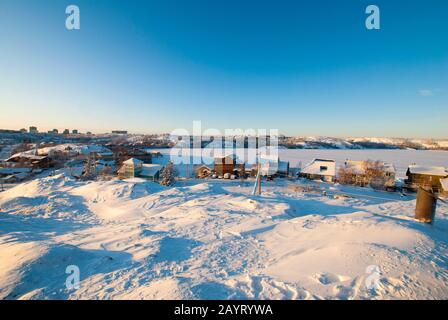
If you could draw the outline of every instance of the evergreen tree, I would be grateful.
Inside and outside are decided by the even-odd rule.
[[[162,171],[161,174],[161,179],[160,184],[166,186],[173,186],[175,183],[177,174],[177,170],[175,168],[173,163],[171,162],[169,162]]]

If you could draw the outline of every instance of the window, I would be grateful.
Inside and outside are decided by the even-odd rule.
[[[328,167],[326,166],[320,166],[320,171],[322,172],[323,171],[327,171],[328,169]]]

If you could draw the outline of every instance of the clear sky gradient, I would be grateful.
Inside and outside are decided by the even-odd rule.
[[[201,120],[205,128],[272,128],[289,135],[368,136],[391,136],[448,138],[448,0],[383,1],[331,0],[326,1],[200,0],[159,0],[155,1],[77,0],[0,0],[0,128],[18,129],[35,124],[40,129],[65,128],[105,132],[116,128],[142,133],[168,132],[176,128],[191,129],[193,120]],[[68,31],[65,27],[65,7],[71,4],[77,4],[81,11],[81,31]],[[379,5],[381,12],[381,30],[368,31],[365,27],[365,8],[370,4]]]

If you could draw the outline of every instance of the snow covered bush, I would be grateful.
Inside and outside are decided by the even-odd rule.
[[[379,161],[373,161],[369,160],[367,161],[366,162],[366,169],[365,169],[367,180],[369,184],[372,188],[379,189],[383,189],[389,185],[390,181],[390,180],[387,175],[385,166],[383,162]]]
[[[338,182],[342,184],[349,184],[364,187],[369,186],[376,189],[383,189],[394,184],[394,179],[387,171],[384,163],[380,161],[367,160],[365,161],[359,162],[358,166],[348,165],[341,167],[338,171]]]
[[[356,184],[355,180],[355,174],[352,168],[341,167],[338,171],[338,182],[342,184]]]

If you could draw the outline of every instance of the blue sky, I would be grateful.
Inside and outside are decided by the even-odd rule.
[[[388,1],[331,0],[326,1],[198,0],[131,1],[101,0],[42,0],[38,1],[0,0],[0,127],[15,129],[35,125],[42,129],[60,128],[77,128],[84,131],[105,132],[114,129],[125,129],[131,132],[168,132],[176,128],[191,129],[193,120],[201,120],[204,128],[272,128],[289,135],[368,136],[392,136],[448,138],[448,2],[444,0]],[[65,7],[71,4],[79,5],[81,13],[81,30],[69,31],[65,28]],[[377,4],[381,11],[381,30],[366,30],[364,9],[370,4]]]

